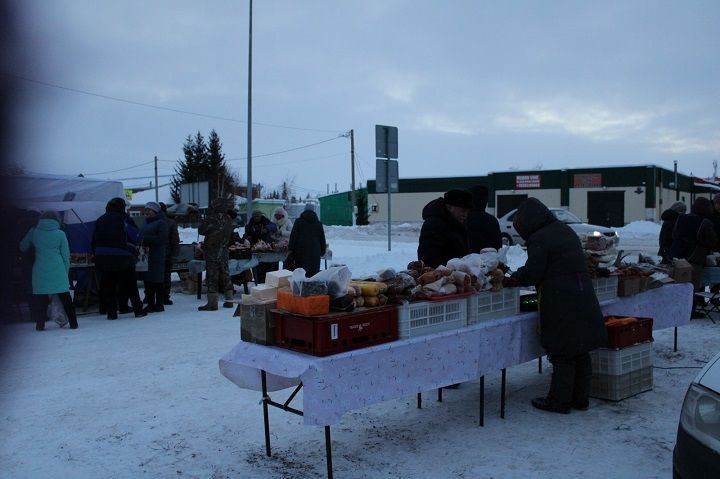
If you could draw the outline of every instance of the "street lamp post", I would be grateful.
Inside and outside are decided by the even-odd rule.
[[[252,95],[252,0],[249,0],[249,35],[248,58],[248,100],[247,123],[247,192],[246,196],[247,200],[246,211],[246,225],[252,216],[252,202],[253,198],[252,183],[252,101],[251,103]]]

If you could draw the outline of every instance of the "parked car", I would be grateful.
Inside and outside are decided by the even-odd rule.
[[[710,360],[689,386],[682,407],[678,428],[676,443],[673,453],[673,479],[682,479],[708,477],[720,477],[720,353]]]
[[[579,235],[598,236],[602,235],[614,241],[614,245],[617,246],[619,242],[619,237],[616,231],[606,227],[585,223],[572,213],[562,208],[549,208],[557,219],[565,223]],[[503,244],[511,245],[515,244],[524,245],[524,241],[515,229],[513,225],[513,219],[518,209],[513,209],[505,215],[498,219],[502,238]]]

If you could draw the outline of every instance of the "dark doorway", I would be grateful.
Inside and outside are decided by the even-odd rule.
[[[622,227],[625,225],[624,220],[624,191],[603,191],[599,192],[587,192],[588,206],[588,223],[608,227]]]
[[[528,198],[528,194],[520,194],[516,195],[498,195],[497,200],[496,217],[500,218],[506,214],[510,211],[518,207],[520,203],[521,203]]]

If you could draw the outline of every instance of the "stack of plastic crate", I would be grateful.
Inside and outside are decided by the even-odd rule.
[[[609,277],[602,277],[592,278],[592,284],[599,302],[601,302],[617,298],[618,294],[618,276],[611,276]]]
[[[626,333],[609,334],[609,348],[601,348],[590,352],[593,373],[591,383],[591,396],[597,398],[618,401],[652,389],[653,385],[653,376],[652,321],[648,318],[642,318],[650,321],[649,329],[644,322],[641,327],[631,327],[615,328]],[[609,332],[613,329],[608,327]]]
[[[504,288],[497,291],[485,291],[473,294],[468,297],[468,324],[473,324],[494,319],[515,315],[519,310],[519,288]]]

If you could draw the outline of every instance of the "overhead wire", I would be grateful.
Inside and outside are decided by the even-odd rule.
[[[93,92],[64,86],[48,82],[30,78],[10,73],[3,73],[7,76],[27,82],[71,92],[101,98],[107,100],[119,102],[165,111],[231,122],[247,124],[246,120],[207,114],[156,105]],[[259,122],[252,122],[252,125],[293,130],[332,133],[339,133],[339,130],[320,129],[297,127],[293,126]]]

